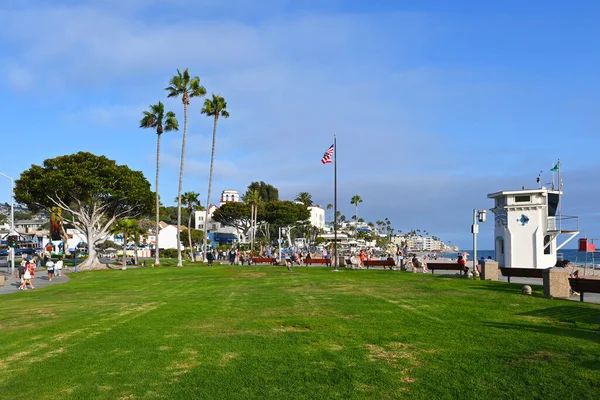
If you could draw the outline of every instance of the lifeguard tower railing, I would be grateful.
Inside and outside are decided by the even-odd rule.
[[[558,237],[559,235],[563,234],[568,236],[562,243],[558,244],[556,250],[559,250],[572,240],[575,236],[579,234],[579,218],[576,216],[572,216],[560,215],[553,217],[548,217],[547,222],[547,232],[554,238]]]
[[[579,231],[579,217],[575,216],[568,216],[562,215],[560,216],[552,217],[548,217],[547,226],[548,233],[549,232],[569,233],[572,232]]]

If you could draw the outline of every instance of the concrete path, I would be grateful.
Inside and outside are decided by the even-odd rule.
[[[27,289],[27,291],[36,290],[47,286],[59,284],[64,283],[69,281],[70,279],[67,275],[63,273],[61,277],[56,277],[51,281],[49,281],[46,270],[45,269],[41,269],[36,271],[32,283],[35,289]],[[0,287],[0,295],[5,294],[19,292],[23,292],[18,290],[20,282],[14,275],[10,275],[2,274],[5,275],[5,285]]]

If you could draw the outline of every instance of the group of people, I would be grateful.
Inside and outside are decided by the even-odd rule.
[[[42,261],[38,255],[34,257],[28,257],[23,259],[16,271],[16,277],[19,282],[18,290],[34,289],[33,282],[36,266],[41,266]],[[55,264],[49,257],[44,259],[49,281],[52,281],[55,276],[62,276],[63,262],[61,257]]]

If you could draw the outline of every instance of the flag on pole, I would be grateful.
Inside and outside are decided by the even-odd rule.
[[[332,163],[332,155],[334,151],[334,145],[332,144],[326,151],[321,161],[324,164]]]
[[[559,167],[559,163],[558,163],[549,171],[553,171],[552,172],[558,171]]]

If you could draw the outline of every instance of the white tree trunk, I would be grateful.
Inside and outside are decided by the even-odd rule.
[[[214,158],[216,142],[216,134],[218,118],[218,109],[216,114],[215,114],[213,130],[212,145],[211,160],[209,176],[209,181],[206,206],[207,210],[205,220],[205,232],[203,244],[205,249],[204,253],[206,254],[207,239],[208,225],[208,209],[210,206],[210,201],[212,186],[212,178],[213,174]],[[204,258],[206,259],[206,255]]]
[[[188,117],[188,106],[184,101],[184,130],[182,143],[182,147],[180,169],[179,183],[178,192],[178,208],[177,231],[177,243],[178,259],[177,266],[180,267],[182,266],[182,262],[181,243],[180,237],[181,219],[181,199],[183,178],[184,168],[184,162],[186,142],[187,133]]]
[[[159,190],[160,154],[161,134],[157,134],[157,151],[156,174],[156,180],[155,184],[156,194],[156,206],[155,241],[155,264],[157,267],[160,263],[159,246],[159,240],[160,218],[160,201]]]

